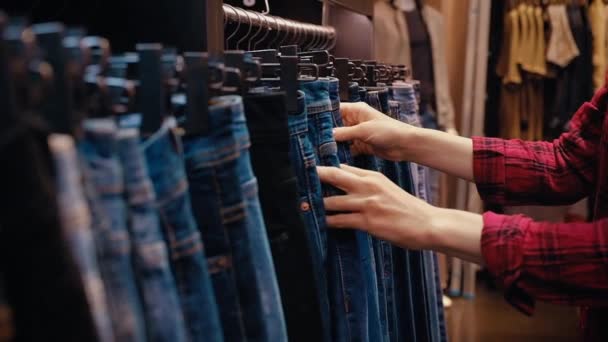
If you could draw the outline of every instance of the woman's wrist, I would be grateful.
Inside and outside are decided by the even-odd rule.
[[[482,264],[483,260],[481,252],[481,237],[483,229],[483,218],[481,215],[457,210],[431,207],[429,214],[430,220],[429,228],[423,243],[426,249],[434,250],[472,262]]]

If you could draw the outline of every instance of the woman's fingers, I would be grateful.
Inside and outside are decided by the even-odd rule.
[[[335,128],[333,133],[334,137],[337,142],[353,141],[362,139],[363,132],[362,131],[362,125],[356,125],[349,127],[343,127]]]
[[[355,167],[345,164],[341,164],[341,169],[345,171],[356,175],[360,177],[364,177],[369,176],[376,174],[375,172]]]
[[[343,212],[354,212],[359,211],[363,208],[364,204],[362,200],[353,196],[344,195],[342,196],[336,196],[328,197],[324,198],[324,206],[326,211]]]
[[[337,167],[328,167],[318,166],[317,171],[320,178],[321,182],[329,184],[342,190],[346,192],[349,192],[356,188],[361,181],[360,177],[352,173],[343,170]]]
[[[336,228],[350,228],[363,229],[362,225],[364,221],[363,215],[359,213],[351,213],[347,214],[328,215],[326,219],[329,227]]]

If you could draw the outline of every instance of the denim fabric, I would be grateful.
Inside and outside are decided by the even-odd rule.
[[[259,284],[259,290],[258,294],[260,301],[259,305],[251,313],[257,316],[252,320],[257,323],[261,322],[264,329],[262,337],[266,340],[273,341],[287,341],[287,335],[279,288],[265,225],[259,198],[258,184],[251,165],[249,148],[251,144],[242,101],[240,97],[234,97],[231,107],[234,117],[232,127],[240,157],[238,159],[238,173],[241,184],[246,206],[246,222],[250,237],[251,258],[254,264]],[[247,315],[245,321],[247,325]]]
[[[281,92],[269,92],[264,94],[248,95],[244,98],[245,113],[251,140],[251,159],[253,170],[258,180],[263,214],[266,226],[282,299],[289,341],[331,341],[328,321],[329,311],[327,299],[321,305],[320,294],[321,290],[318,286],[317,260],[312,259],[318,245],[312,245],[304,219],[300,214],[300,199],[297,186],[297,180],[289,154],[290,150],[287,111],[285,94]],[[324,297],[327,298],[327,290],[323,288]]]
[[[439,341],[440,337],[440,322],[437,304],[437,297],[434,271],[433,252],[429,251],[424,251],[420,252],[411,252],[410,258],[413,276],[415,280],[413,290],[415,298],[418,303],[415,307],[417,309],[416,318],[416,323],[418,338],[430,341]],[[418,101],[415,87],[410,84],[401,84],[391,88],[392,95],[394,100],[400,103],[401,107],[401,120],[417,127],[421,127],[420,117],[418,111]],[[428,202],[427,181],[427,171],[425,167],[410,162],[412,174],[414,190],[414,195]]]
[[[235,139],[231,129],[232,113],[227,109],[216,106],[209,112],[210,126],[210,135],[184,137],[185,162],[194,217],[202,235],[209,270],[220,315],[221,323],[225,341],[247,341],[240,302],[240,294],[237,285],[237,272],[239,272],[240,287],[246,289],[246,284],[256,285],[252,264],[249,259],[249,237],[244,223],[246,212],[241,186],[238,180],[236,160],[238,156]]]
[[[315,279],[319,294],[319,301],[321,305],[321,318],[324,324],[324,333],[323,341],[331,341],[331,326],[326,267],[327,245],[327,235],[325,213],[321,183],[316,170],[316,161],[314,148],[308,136],[308,122],[304,92],[298,91],[298,111],[288,116],[288,121],[290,136],[290,158],[295,171],[298,185],[300,213],[304,220],[307,228],[308,239],[311,243],[311,256],[316,275]]]
[[[143,304],[147,330],[149,340],[186,341],[187,337],[183,316],[178,297],[175,279],[171,271],[168,250],[163,238],[155,202],[156,198],[153,186],[149,177],[148,169],[144,155],[139,145],[140,141],[139,131],[135,128],[123,128],[118,131],[118,152],[123,168],[129,208],[129,231],[131,239],[133,245],[135,272]]]
[[[367,294],[368,308],[368,321],[369,339],[372,341],[388,341],[388,330],[386,324],[386,310],[384,302],[382,308],[379,300],[380,292],[377,265],[375,258],[372,237],[368,234],[361,231],[356,232],[361,262],[361,271],[364,275]],[[333,128],[343,127],[344,126],[340,110],[339,87],[339,79],[330,77],[328,90],[332,108]],[[353,159],[350,150],[350,146],[348,142],[338,142],[337,146],[339,161],[343,164],[353,165]],[[359,86],[355,83],[350,85],[349,90],[349,94],[355,94],[355,89]]]
[[[119,160],[116,134],[117,128],[113,119],[89,119],[84,122],[84,136],[79,145],[85,176],[90,189],[87,193],[93,221],[92,227],[96,245],[100,270],[105,287],[113,330],[116,341],[146,341],[146,332],[142,305],[136,284],[131,253],[131,242],[127,227],[127,206],[124,199],[125,191],[125,186],[122,167]]]
[[[386,87],[367,87],[367,97],[366,102],[375,109],[379,111],[388,115],[390,111],[389,102],[389,89]]]
[[[359,101],[363,102],[367,102],[367,90],[365,88],[361,87],[359,89]]]
[[[441,285],[439,265],[438,262],[438,257],[436,253],[433,253],[433,261],[434,267],[433,267],[435,278],[435,288],[438,312],[439,337],[439,341],[444,342],[448,342],[448,336],[446,323],[445,318],[445,311],[443,303],[443,294]]]
[[[330,230],[328,234],[328,251],[327,262],[330,304],[332,312],[333,341],[368,341],[368,308],[366,286],[366,281],[361,272],[361,258],[359,250],[359,243],[355,231],[345,230]],[[333,120],[331,101],[329,95],[329,79],[320,79],[316,81],[300,83],[301,90],[305,93],[308,116],[309,136],[315,150],[318,165],[339,167],[338,147],[333,137]],[[324,196],[334,196],[342,193],[336,189],[328,186],[323,186]]]
[[[349,85],[348,95],[349,99],[348,102],[354,103],[356,102],[360,102],[361,100],[361,96],[360,92],[361,90],[358,83],[354,82],[350,82]]]
[[[111,322],[107,304],[104,286],[101,277],[95,252],[93,233],[91,227],[92,221],[88,205],[85,197],[77,154],[73,139],[69,135],[53,134],[49,136],[48,142],[55,166],[56,184],[60,218],[64,237],[77,264],[94,322],[96,326],[99,341],[114,341]]]
[[[221,257],[213,268],[225,268],[234,265],[246,334],[248,341],[286,341],[287,337],[280,297],[265,227],[258,198],[257,181],[253,175],[249,153],[250,141],[244,114],[242,99],[237,96],[227,96],[213,99],[209,111],[209,134],[185,139],[186,159],[194,206],[197,210],[201,210],[197,217],[201,229],[208,230],[210,234],[203,233],[203,240],[210,249],[214,242],[205,240],[205,235],[212,239],[218,239],[221,244],[225,243],[225,232],[230,240],[233,260],[225,259],[227,251],[219,251],[222,255],[212,254]],[[218,302],[221,309],[223,300],[218,298]],[[233,305],[230,314],[236,315]],[[225,293],[216,296],[224,297]]]
[[[183,151],[181,139],[175,130],[175,120],[167,119],[160,130],[140,144],[147,161],[150,178],[153,184],[156,195],[156,206],[159,213],[161,226],[168,249],[172,268],[183,313],[189,341],[223,341],[222,329],[217,306],[209,273],[199,230],[194,219],[183,160]]]

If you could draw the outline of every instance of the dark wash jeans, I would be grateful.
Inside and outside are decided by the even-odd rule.
[[[125,184],[122,167],[118,154],[117,126],[113,119],[87,119],[84,123],[84,136],[79,146],[87,188],[88,201],[91,208],[92,224],[101,276],[104,283],[113,330],[116,341],[146,341],[146,330],[142,304],[138,290],[133,266],[132,247],[127,226],[127,205],[125,201]]]
[[[257,181],[253,175],[249,153],[250,141],[243,110],[242,98],[236,96],[226,96],[213,99],[209,111],[209,134],[185,139],[186,161],[195,211],[199,225],[204,232],[203,239],[208,248],[208,258],[215,258],[211,273],[224,272],[226,268],[234,267],[247,340],[252,341],[286,341],[287,337],[280,297],[265,227],[258,198]],[[211,250],[215,240],[225,248],[226,233],[230,243],[230,250]],[[218,294],[218,287],[215,283],[216,294],[220,308],[223,312],[222,304],[228,294]],[[233,304],[229,313],[233,317],[237,315]],[[231,251],[232,259],[227,253]]]
[[[215,107],[210,113],[211,124],[209,135],[184,137],[184,156],[194,217],[202,236],[208,266],[220,315],[224,340],[237,342],[246,340],[239,294],[236,277],[237,265],[243,280],[254,279],[247,257],[248,239],[243,222],[245,215],[244,202],[238,178],[235,160],[238,156],[234,153],[235,140],[229,125],[232,119],[230,112],[220,107]]]
[[[252,166],[259,183],[261,204],[283,303],[289,341],[323,341],[326,332],[323,319],[316,271],[312,255],[315,247],[311,243],[304,221],[299,212],[299,197],[296,178],[290,157],[290,136],[288,128],[286,103],[284,93],[269,93],[265,94],[247,95],[244,99],[245,114],[252,144],[250,149]]]
[[[121,128],[118,133],[118,153],[123,166],[129,211],[129,232],[133,246],[135,271],[144,309],[149,340],[187,341],[187,336],[183,316],[177,292],[175,279],[172,273],[167,246],[164,241],[156,208],[156,199],[154,189],[149,176],[147,164],[143,152],[140,147],[140,138],[138,128]]]
[[[218,310],[208,269],[200,234],[193,215],[184,164],[182,142],[175,129],[175,120],[167,119],[160,130],[140,144],[144,152],[148,165],[150,177],[156,193],[156,205],[158,210],[166,244],[169,249],[170,260],[185,321],[189,341],[223,341],[223,335]]]
[[[305,223],[310,244],[315,280],[318,291],[320,307],[324,333],[322,341],[332,341],[332,330],[326,269],[327,241],[326,221],[321,182],[317,173],[315,151],[308,135],[308,122],[304,92],[298,91],[298,108],[296,112],[288,114],[288,123],[290,135],[290,158],[296,174],[299,199],[299,211]]]
[[[386,309],[384,304],[378,298],[383,295],[383,290],[380,286],[377,271],[377,265],[374,253],[372,236],[362,231],[356,231],[361,261],[361,272],[365,277],[365,281],[368,304],[368,331],[370,341],[388,341],[388,330],[386,324]],[[344,127],[342,116],[340,110],[339,87],[339,81],[335,78],[329,78],[329,94],[332,106],[333,128]],[[351,165],[354,163],[348,142],[338,142],[338,155],[341,163]],[[354,94],[359,92],[354,88],[359,86],[355,83],[349,84],[349,97],[354,97]]]
[[[327,273],[328,277],[330,305],[332,313],[332,323],[333,341],[369,341],[368,324],[368,308],[365,276],[361,272],[361,260],[356,232],[349,230],[330,230],[328,236]],[[300,86],[301,90],[305,93],[308,116],[309,137],[316,152],[317,164],[325,166],[340,167],[337,145],[333,137],[333,118],[331,102],[329,95],[329,79],[320,79],[313,82],[303,82]],[[338,189],[324,185],[323,190],[324,196],[333,196],[343,194]]]
[[[63,237],[59,216],[53,167],[47,142],[47,133],[38,122],[28,122],[22,117],[18,123],[2,127],[0,134],[3,138],[0,144],[0,160],[2,164],[0,182],[2,193],[0,197],[0,271],[3,277],[4,293],[13,313],[16,341],[99,341],[76,263],[69,251],[68,242]]]

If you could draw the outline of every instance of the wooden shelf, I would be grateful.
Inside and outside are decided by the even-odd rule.
[[[337,5],[353,11],[363,15],[369,16],[373,16],[373,6],[374,0],[327,0],[328,4]]]

